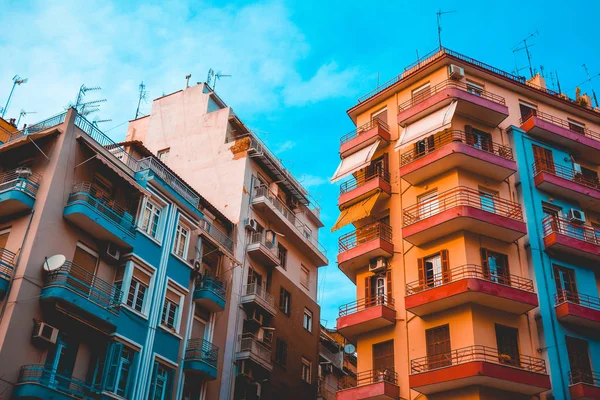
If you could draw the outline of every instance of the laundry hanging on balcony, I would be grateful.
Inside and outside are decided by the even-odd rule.
[[[332,232],[337,230],[349,224],[371,215],[371,212],[377,201],[380,195],[380,191],[365,199],[349,207],[342,210],[340,215],[331,230]]]
[[[343,158],[334,175],[331,179],[331,184],[369,165],[379,145],[380,141],[379,140],[372,144],[352,154],[347,157]]]
[[[402,147],[422,140],[427,135],[434,134],[448,128],[450,128],[452,119],[456,110],[457,105],[457,101],[453,101],[449,105],[426,116],[410,124],[403,127],[400,137],[394,149],[397,151]]]

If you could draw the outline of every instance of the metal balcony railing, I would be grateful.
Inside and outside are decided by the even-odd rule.
[[[343,366],[344,352],[341,348],[336,352],[332,351],[322,344],[319,345],[319,351],[321,355],[332,363],[332,365],[341,370],[342,370]]]
[[[14,132],[8,132],[6,131],[0,132],[0,144],[7,143],[18,139],[31,134],[37,133],[52,127],[59,125],[65,121],[66,116],[66,112],[61,113],[31,125],[27,126],[23,130]]]
[[[544,238],[545,237],[553,233],[567,236],[579,240],[596,245],[600,245],[600,230],[594,229],[593,227],[577,223],[571,222],[562,218],[550,216],[546,216],[542,221]]]
[[[474,134],[469,134],[460,130],[451,130],[435,135],[430,139],[424,140],[423,146],[414,145],[400,155],[400,165],[404,166],[433,152],[445,146],[456,142],[465,144],[479,150],[496,155],[511,161],[514,161],[513,153],[511,147],[502,145],[488,140],[477,140],[478,136]]]
[[[99,278],[85,269],[67,260],[62,266],[57,269],[46,272],[44,288],[49,287],[63,287],[76,293],[82,297],[114,314],[118,314],[120,307],[123,292],[116,286]]]
[[[227,289],[227,282],[219,278],[211,276],[203,275],[205,276],[197,276],[195,283],[195,290],[209,290],[213,292],[223,299],[225,298]]]
[[[147,170],[148,169],[152,171],[168,185],[171,187],[180,195],[195,207],[198,207],[200,199],[198,195],[187,185],[181,181],[178,177],[162,165],[158,160],[153,157],[148,157],[138,161],[137,171]]]
[[[471,278],[480,279],[534,293],[534,288],[532,280],[518,276],[506,273],[506,274],[492,271],[479,265],[468,264],[453,268],[449,271],[445,273],[438,273],[410,283],[406,284],[406,294],[410,295],[464,279],[469,279]]]
[[[383,305],[395,310],[395,302],[391,295],[377,295],[367,298],[360,299],[343,305],[339,307],[339,316],[342,317],[365,310],[372,307]]]
[[[600,387],[600,373],[596,372],[592,370],[575,370],[573,371],[569,371],[569,376],[570,384],[572,385],[580,383],[588,384],[593,386]]]
[[[0,279],[10,280],[14,271],[14,262],[16,257],[15,253],[12,252],[4,248],[0,247]]]
[[[266,235],[264,233],[260,233],[256,232],[257,233],[252,233],[250,237],[249,244],[259,244],[263,246],[271,253],[276,257],[279,258],[279,253],[277,244],[270,241],[266,239]]]
[[[382,382],[386,382],[398,386],[398,375],[392,367],[385,367],[382,368],[358,372],[356,378],[347,376],[345,376],[342,380],[338,381],[339,390],[343,390]]]
[[[318,383],[317,392],[317,396],[318,400],[336,400],[336,394],[337,388],[334,387],[329,384],[324,380],[323,379],[319,379]]]
[[[135,219],[127,210],[124,206],[120,204],[113,199],[96,190],[90,182],[78,182],[73,187],[73,191],[68,197],[67,206],[78,204],[86,205],[102,215],[110,221],[131,234],[135,234]]]
[[[239,336],[238,345],[238,352],[248,352],[253,354],[267,363],[271,364],[271,346],[270,344],[258,339],[254,334],[249,333],[245,333]]]
[[[450,351],[446,353],[423,357],[411,360],[411,373],[419,373],[431,371],[440,368],[459,365],[470,362],[486,362],[505,365],[516,368],[536,373],[547,374],[545,360],[525,355],[500,353],[498,349],[480,345],[474,345]]]
[[[17,168],[0,173],[0,192],[11,190],[20,190],[34,197],[36,196],[41,180],[41,175],[37,173],[33,173],[29,168]]]
[[[520,125],[524,124],[529,118],[534,117],[538,118],[538,119],[569,130],[577,134],[585,136],[595,140],[600,140],[600,133],[592,131],[586,128],[554,116],[553,115],[535,110],[530,110],[528,114],[520,118]]]
[[[366,225],[340,237],[338,241],[338,249],[340,253],[346,251],[373,240],[380,239],[384,240],[392,244],[392,227],[386,223],[380,222],[375,223]]]
[[[496,215],[505,217],[520,221],[523,221],[522,206],[518,203],[506,200],[496,196],[491,196],[473,189],[466,187],[458,187],[439,194],[435,197],[406,208],[403,211],[403,227],[411,225],[430,217],[459,206],[467,206],[476,208]]]
[[[389,171],[382,168],[378,168],[374,170],[364,169],[355,173],[350,179],[344,182],[340,186],[340,195],[344,194],[362,186],[371,181],[378,178],[390,184],[390,175]]]
[[[206,363],[212,366],[212,367],[217,368],[219,348],[218,347],[207,341],[203,339],[195,338],[197,339],[189,339],[187,343],[185,354],[185,361],[201,361]]]
[[[228,250],[228,251],[233,252],[233,245],[234,247],[233,241],[227,234],[205,219],[200,219],[200,225],[201,229],[205,231],[210,236]]]
[[[247,296],[254,295],[260,298],[268,304],[269,306],[274,307],[274,300],[273,296],[269,293],[267,291],[263,286],[256,283],[252,283],[244,286],[244,295]]]
[[[33,384],[43,386],[65,394],[70,397],[79,399],[92,400],[98,398],[98,392],[82,380],[71,377],[67,377],[59,374],[54,370],[46,368],[44,365],[26,365],[21,367],[17,385],[28,384]]]
[[[389,133],[389,125],[385,122],[379,119],[380,118],[376,118],[371,121],[365,124],[360,126],[340,138],[340,144],[342,145],[359,136],[363,133],[368,131],[375,127],[379,126],[387,132]]]
[[[567,302],[580,305],[580,306],[600,311],[600,298],[594,297],[588,295],[576,293],[564,290],[559,290],[555,295],[555,305],[557,306]]]
[[[552,163],[545,160],[537,160],[533,165],[533,175],[535,176],[540,173],[544,172],[570,181],[576,183],[580,184],[598,191],[600,191],[600,181],[597,176],[593,177],[585,176],[580,172],[574,169]]]

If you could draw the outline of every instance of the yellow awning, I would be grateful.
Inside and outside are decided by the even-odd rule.
[[[349,224],[369,216],[380,194],[380,191],[364,200],[347,208],[342,210],[340,215],[338,219],[334,225],[331,230],[332,232],[337,230]]]

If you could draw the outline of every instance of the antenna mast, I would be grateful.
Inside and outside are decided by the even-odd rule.
[[[527,40],[535,36],[539,35],[539,33],[537,29],[536,32],[532,33],[516,45],[513,49],[513,53],[515,53],[522,50],[525,50],[527,56],[530,73],[530,77],[534,76],[532,64],[531,59],[531,54],[529,50],[529,48],[533,46],[533,44],[529,44],[528,45]],[[521,43],[523,43],[522,47]]]
[[[457,12],[455,10],[449,11],[442,11],[441,9],[436,13],[437,17],[437,22],[438,38],[438,42],[440,50],[442,49],[442,45],[441,34],[442,30],[441,23],[441,16],[444,14],[448,14]]]
[[[3,119],[5,115],[10,102],[14,91],[16,86],[19,85],[19,86],[22,84],[27,83],[28,79],[26,78],[22,78],[18,75],[16,75],[12,78],[13,82],[13,85],[7,100],[7,102],[5,106],[2,111],[2,117]]]
[[[224,77],[232,77],[232,75],[228,74],[222,74],[220,71],[215,74],[215,78],[214,82],[213,91],[216,91],[216,86],[217,80],[219,80]]]
[[[148,93],[146,90],[146,86],[142,81],[139,86],[138,104],[136,110],[135,119],[137,119],[139,115],[140,107],[142,101],[146,102]]]
[[[29,111],[29,112],[22,109],[20,112],[19,117],[17,121],[16,126],[18,127],[19,124],[22,117],[24,117],[29,114],[34,114],[38,113],[34,111]]]
[[[594,79],[590,77],[590,75],[587,67],[585,63],[582,65],[585,71],[588,78],[588,82],[590,82],[590,84],[594,100],[596,104],[596,107],[598,107],[598,102],[596,94],[592,86],[591,85],[591,80]],[[594,78],[597,77],[598,76],[597,74]]]

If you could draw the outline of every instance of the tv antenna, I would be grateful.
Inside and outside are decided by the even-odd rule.
[[[16,75],[12,78],[13,82],[13,85],[7,100],[7,102],[5,106],[2,110],[2,117],[3,119],[7,110],[16,86],[19,85],[19,86],[28,82],[28,78],[22,78],[18,75]]]
[[[107,122],[111,122],[113,120],[111,119],[105,119],[99,120],[101,119],[95,119],[92,123],[92,125],[98,126],[98,124]]]
[[[595,75],[593,78],[591,77],[590,76],[588,69],[585,63],[582,66],[584,69],[588,78],[587,82],[590,83],[590,85],[595,103],[596,103],[596,107],[598,107],[598,102],[596,94],[592,86],[591,87],[591,80],[599,76],[600,76],[600,74]]]
[[[224,74],[219,71],[214,76],[214,82],[213,91],[217,90],[216,89],[216,85],[217,81],[221,79],[221,78],[228,77],[232,77],[232,75],[228,74]]]
[[[38,113],[34,111],[29,111],[29,112],[22,109],[19,114],[19,117],[16,124],[18,126],[22,117],[24,117],[29,114],[34,114]]]
[[[531,61],[531,54],[529,50],[529,48],[533,46],[533,44],[529,44],[528,45],[527,40],[535,36],[539,35],[539,33],[537,29],[536,32],[532,33],[529,35],[524,39],[518,43],[517,44],[513,49],[513,54],[514,54],[519,51],[524,50],[525,50],[527,56],[530,73],[530,76],[533,77],[534,73],[533,74],[533,69]],[[518,74],[518,69],[517,72]]]
[[[214,71],[211,67],[208,72],[207,77],[206,83],[207,83],[210,87],[212,83],[210,82],[213,80],[214,76]]]
[[[457,12],[455,10],[449,11],[442,11],[441,9],[436,13],[437,17],[437,24],[438,36],[438,40],[439,48],[442,49],[442,45],[441,34],[442,30],[441,23],[441,16],[445,14],[449,14]]]
[[[139,115],[140,107],[142,100],[145,104],[147,102],[148,94],[148,93],[146,89],[146,85],[142,81],[139,86],[138,103],[135,116],[135,119],[137,119]]]

